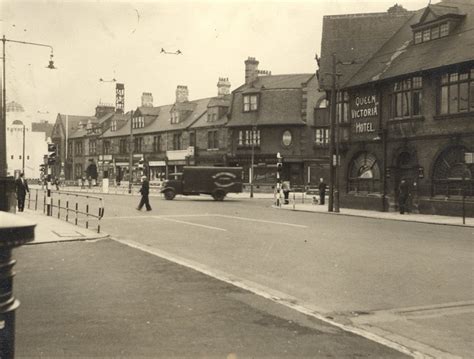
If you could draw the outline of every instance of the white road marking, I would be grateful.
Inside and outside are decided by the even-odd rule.
[[[129,216],[107,217],[103,219],[132,219],[143,218],[141,219],[151,218],[164,219],[176,217],[219,217],[247,221],[271,224],[288,226],[300,228],[308,228],[307,226],[303,225],[294,224],[285,222],[271,221],[251,218],[236,216],[217,214],[211,214],[208,213],[204,214],[187,214],[167,215],[151,216],[147,215],[139,216],[141,215],[135,216]],[[220,230],[227,231],[226,229],[217,228]],[[199,225],[199,226],[207,227],[203,225]],[[209,227],[214,229],[217,227]],[[185,222],[189,224],[191,222]]]
[[[218,217],[234,219],[240,220],[257,222],[264,223],[280,225],[284,225],[289,226],[301,228],[308,228],[307,226],[283,222],[271,221],[258,219],[250,218],[235,216],[216,214],[214,214],[214,216]]]
[[[352,325],[342,324],[334,320],[330,319],[324,314],[327,310],[310,305],[306,303],[302,303],[294,297],[248,280],[238,278],[221,271],[210,268],[197,262],[179,257],[159,249],[144,245],[135,241],[112,238],[114,240],[128,246],[157,256],[194,270],[253,293],[257,295],[270,300],[339,328],[343,330],[360,336],[393,349],[410,356],[422,359],[427,358],[424,354],[417,350],[409,348],[397,342],[385,337],[372,332],[368,329],[360,328]]]
[[[227,232],[227,229],[225,229],[217,227],[209,226],[201,224],[194,223],[180,220],[174,219],[167,217],[154,216],[153,218],[157,218],[158,219],[167,221],[180,223],[189,225],[194,226],[200,227],[213,230],[223,231]]]

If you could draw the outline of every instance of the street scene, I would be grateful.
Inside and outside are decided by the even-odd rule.
[[[408,0],[401,4],[385,0],[351,0],[252,1],[61,2],[52,0],[41,4],[5,0],[0,3],[2,60],[0,142],[0,358],[343,358],[472,358],[474,350],[474,51],[474,3],[470,0]]]

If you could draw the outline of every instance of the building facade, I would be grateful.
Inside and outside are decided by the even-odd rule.
[[[229,130],[228,159],[229,164],[243,167],[247,182],[251,175],[252,161],[254,165],[253,181],[257,186],[276,185],[277,152],[283,157],[283,169],[282,178],[290,182],[293,188],[311,185],[317,177],[324,175],[324,163],[327,159],[327,154],[316,145],[315,109],[321,104],[320,99],[326,95],[318,90],[319,84],[314,74],[273,75],[267,71],[260,71],[258,68],[259,62],[250,56],[245,62],[245,83],[233,91],[229,114],[229,121],[227,125]]]
[[[347,25],[349,17],[327,17],[324,21],[320,74],[333,72],[331,53],[335,55],[343,76],[337,96],[339,138],[338,143],[340,158],[339,176],[341,206],[393,211],[398,209],[399,185],[404,178],[410,185],[410,207],[412,212],[461,215],[463,197],[466,202],[467,215],[474,216],[474,167],[470,159],[474,150],[474,54],[468,45],[474,43],[474,34],[470,30],[474,24],[474,5],[463,0],[446,0],[415,12],[408,12],[399,7],[390,8],[388,13],[360,15],[350,20],[353,26],[371,19],[370,30],[378,25],[378,33],[384,33],[390,26],[393,35],[377,46],[372,46],[363,60],[355,59],[334,40],[339,34],[334,29],[345,25],[348,32],[344,47],[355,48],[360,45],[360,37],[350,36],[351,32]],[[321,82],[324,90],[331,91],[330,81],[327,75]],[[392,19],[385,23],[380,19]]]

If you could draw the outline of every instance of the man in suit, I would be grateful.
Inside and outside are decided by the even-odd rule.
[[[149,182],[146,176],[142,176],[142,186],[140,190],[142,197],[140,201],[139,205],[136,210],[141,210],[144,204],[146,207],[147,212],[152,210],[152,209],[149,203]]]
[[[325,200],[326,188],[327,187],[326,183],[325,183],[323,178],[320,178],[320,182],[318,186],[320,199],[320,205],[324,205],[325,204]]]
[[[23,213],[26,194],[29,190],[27,182],[25,178],[24,177],[24,173],[20,173],[19,177],[17,178],[15,182],[17,198],[18,202],[18,211]]]

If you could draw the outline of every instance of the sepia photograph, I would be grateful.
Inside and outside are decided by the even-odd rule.
[[[474,41],[474,0],[0,0],[0,359],[31,358],[289,359],[294,358],[474,358]]]

